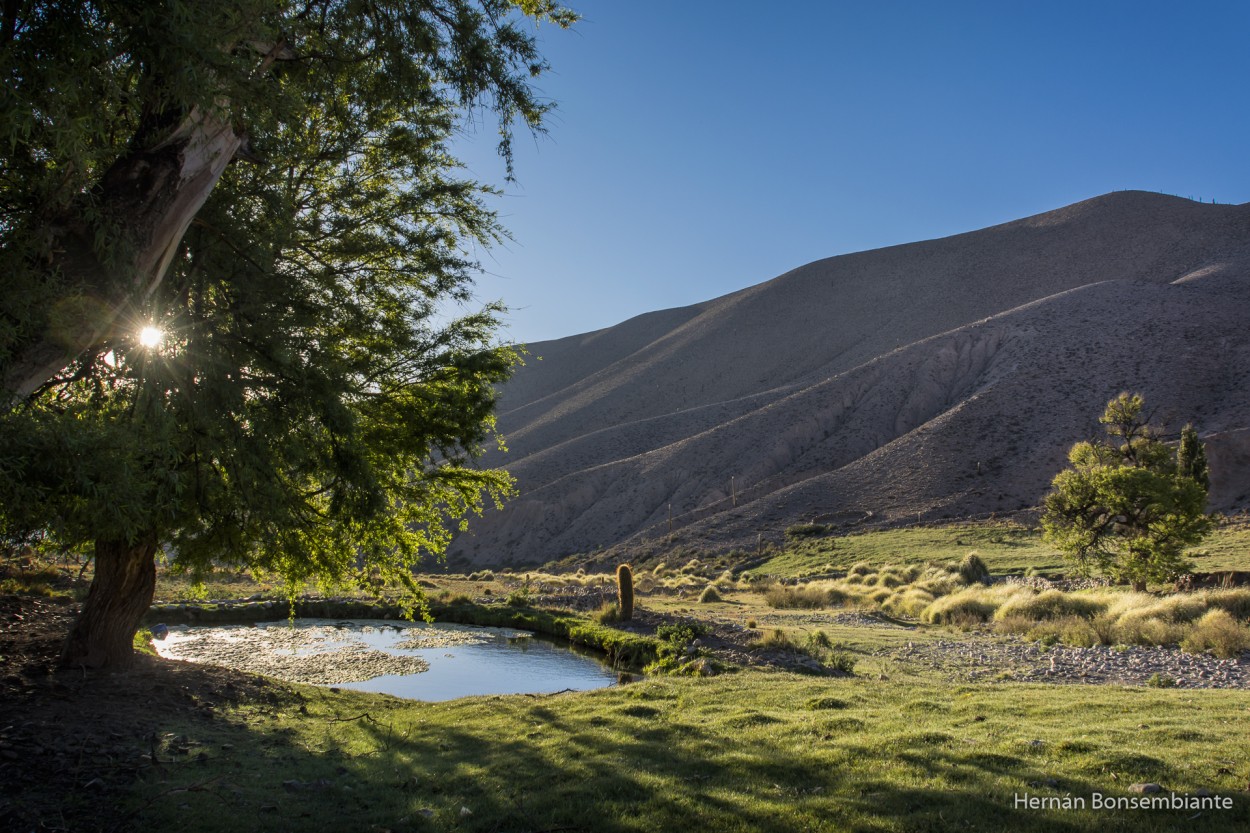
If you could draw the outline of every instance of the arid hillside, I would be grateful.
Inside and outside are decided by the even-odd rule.
[[[901,522],[1014,511],[1037,504],[1073,441],[1096,434],[1102,405],[1122,389],[1143,392],[1157,422],[1174,431],[1191,421],[1207,442],[1212,464],[1213,508],[1228,509],[1250,504],[1250,206],[1209,205],[1145,192],[1117,192],[1043,214],[971,233],[817,261],[745,290],[690,307],[650,313],[597,332],[530,345],[531,360],[503,390],[499,421],[510,451],[489,457],[515,474],[521,494],[500,511],[490,510],[453,544],[452,558],[477,564],[535,564],[574,553],[678,545],[754,548],[759,541],[778,541],[790,525],[811,520],[844,524]]]

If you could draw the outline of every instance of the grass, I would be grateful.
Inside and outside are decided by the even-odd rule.
[[[889,564],[921,564],[931,561],[960,561],[972,551],[976,551],[994,575],[1022,574],[1031,569],[1042,575],[1066,572],[1068,565],[1058,551],[1042,542],[1040,532],[1015,524],[988,524],[882,530],[829,538],[789,538],[784,552],[752,570],[753,574],[799,577],[846,571],[858,562],[877,568]],[[1226,524],[1217,528],[1208,540],[1190,554],[1197,571],[1250,570],[1250,526]]]
[[[594,692],[538,697],[486,697],[431,704],[329,689],[295,688],[297,697],[279,705],[250,705],[223,714],[218,721],[166,727],[189,742],[186,754],[161,753],[164,764],[137,784],[129,801],[138,828],[202,833],[235,830],[243,819],[253,831],[382,830],[562,830],[641,831],[684,829],[731,831],[852,830],[872,831],[963,830],[1159,831],[1192,827],[1191,812],[1148,810],[1125,812],[1031,810],[1014,806],[1014,795],[1124,795],[1132,782],[1155,781],[1180,794],[1205,788],[1234,797],[1234,810],[1203,813],[1202,830],[1243,830],[1250,821],[1250,803],[1243,791],[1250,767],[1241,735],[1228,727],[1246,725],[1250,710],[1242,692],[1198,692],[1173,689],[1016,685],[952,686],[924,676],[824,679],[754,671],[709,679],[662,678]]]

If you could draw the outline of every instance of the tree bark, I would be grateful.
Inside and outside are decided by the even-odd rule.
[[[81,289],[81,298],[65,300],[59,321],[48,321],[39,336],[15,350],[0,379],[4,399],[0,408],[13,407],[30,396],[85,351],[103,340],[137,324],[126,315],[137,311],[161,283],[186,230],[247,138],[238,128],[217,116],[196,110],[187,115],[159,142],[126,152],[104,173],[96,190],[96,212],[120,232],[123,263],[104,264],[98,259],[94,241],[99,225],[76,215],[51,221],[48,231],[54,242],[48,268]]]
[[[68,668],[124,668],[134,660],[133,638],[144,615],[151,605],[155,586],[155,556],[157,541],[155,534],[146,534],[134,543],[115,540],[97,540],[95,544],[95,574],[82,610],[67,639],[61,659],[61,666]]]

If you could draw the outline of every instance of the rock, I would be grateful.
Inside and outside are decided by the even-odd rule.
[[[1137,783],[1133,784],[1128,788],[1129,792],[1141,794],[1155,794],[1162,791],[1162,786],[1156,783],[1148,783]]]

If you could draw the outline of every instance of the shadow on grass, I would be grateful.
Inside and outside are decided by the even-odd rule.
[[[211,831],[235,829],[240,822],[257,831],[333,830],[600,831],[712,830],[725,831],[1034,830],[1038,831],[1245,830],[1250,821],[1243,794],[1231,811],[1205,813],[1195,822],[1191,812],[1143,810],[1113,812],[1038,809],[1020,801],[1024,795],[1050,800],[1124,792],[1128,782],[1109,781],[1109,771],[1167,783],[1184,777],[1155,756],[1114,753],[1079,759],[1062,749],[1024,747],[1017,755],[978,751],[948,732],[915,732],[857,742],[863,721],[842,717],[801,725],[789,717],[720,700],[693,705],[668,690],[593,695],[489,698],[450,704],[405,703],[387,698],[341,697],[309,692],[302,712],[293,708],[258,732],[243,723],[219,723],[197,738],[207,760],[162,773],[144,785],[137,829]]]

